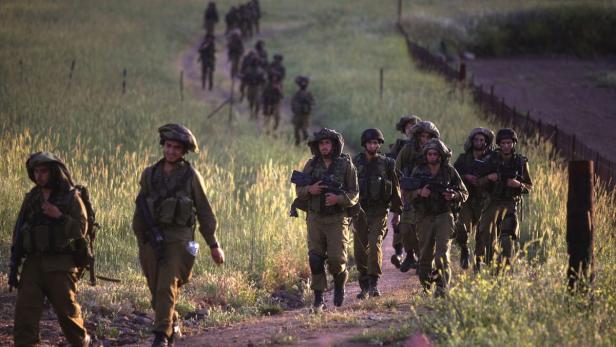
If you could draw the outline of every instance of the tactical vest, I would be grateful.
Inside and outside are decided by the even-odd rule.
[[[445,200],[442,194],[431,192],[430,196],[427,198],[420,197],[414,200],[413,207],[420,213],[428,215],[437,215],[451,211],[459,206],[454,206],[453,202]],[[452,186],[452,178],[454,177],[453,168],[448,165],[442,164],[442,165],[438,173],[433,178],[434,181],[444,186]],[[413,177],[418,176],[430,177],[431,173],[429,167],[423,163],[417,167],[413,173]]]
[[[292,111],[297,114],[309,114],[312,110],[312,105],[313,99],[311,94],[307,91],[303,90],[298,90],[292,100]]]
[[[506,162],[501,158],[499,152],[495,151],[486,158],[487,161],[498,168],[497,174],[501,175],[502,171],[507,171],[514,172],[518,180],[522,179],[525,175],[524,171],[526,166],[527,158],[519,154],[514,153],[512,158]],[[492,190],[489,194],[491,197],[500,200],[521,200],[522,190],[523,189],[519,188],[508,187],[506,180],[500,180],[500,176],[499,178],[499,181],[495,182]]]
[[[150,211],[157,224],[163,227],[193,227],[195,224],[195,210],[191,192],[192,179],[195,173],[189,163],[185,161],[185,166],[182,173],[178,173],[179,177],[176,178],[172,186],[168,186],[163,171],[164,159],[146,170],[146,183],[148,187],[148,193],[146,200]]]
[[[395,160],[397,157],[399,153],[405,145],[409,143],[410,141],[406,139],[397,139],[396,142],[390,145],[390,152],[386,156]]]
[[[378,154],[376,158],[368,162],[365,153],[360,153],[355,157],[354,162],[357,169],[360,195],[360,202],[362,207],[381,206],[388,206],[391,201],[393,190],[393,183],[391,179],[391,174],[394,170],[394,161],[382,155]]]
[[[306,172],[308,174],[317,181],[320,180],[328,179],[340,186],[342,190],[346,190],[348,188],[345,181],[347,164],[351,160],[347,154],[343,154],[332,160],[329,168],[325,168],[325,165],[319,162],[319,158],[315,157],[311,159]],[[325,194],[331,191],[324,189],[320,195],[311,195],[309,207],[310,212],[326,215],[331,215],[344,212],[344,208],[338,204],[331,206],[326,206],[325,201]]]
[[[42,190],[35,188],[26,195],[24,222],[22,227],[23,249],[26,254],[44,254],[48,255],[59,254],[67,254],[71,253],[70,247],[71,239],[68,238],[64,229],[64,223],[60,220],[48,217],[43,213],[42,206]],[[54,192],[49,198],[48,202],[58,207],[64,216],[69,214],[72,201],[77,193],[74,188],[66,192]]]

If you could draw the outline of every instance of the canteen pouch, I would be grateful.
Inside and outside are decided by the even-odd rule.
[[[174,219],[174,224],[182,226],[191,226],[194,222],[193,202],[190,198],[183,196],[176,198],[177,203],[176,204],[176,211]]]
[[[174,223],[177,205],[178,203],[178,199],[174,197],[170,197],[161,201],[158,207],[156,219],[158,223],[165,224],[169,225]]]

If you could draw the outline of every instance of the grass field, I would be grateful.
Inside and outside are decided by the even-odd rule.
[[[66,158],[78,181],[86,183],[92,190],[103,227],[98,244],[100,272],[115,273],[128,280],[110,292],[82,287],[82,297],[101,305],[147,307],[147,297],[137,263],[135,242],[130,226],[139,171],[160,156],[156,128],[167,121],[180,121],[193,129],[201,145],[201,154],[188,156],[206,178],[206,189],[219,220],[221,241],[229,260],[223,268],[213,268],[207,254],[200,255],[195,279],[182,298],[180,309],[190,312],[205,297],[215,304],[229,304],[254,315],[260,311],[256,307],[267,302],[267,291],[282,284],[291,284],[307,271],[303,221],[286,217],[293,193],[288,181],[290,171],[301,166],[308,154],[305,149],[295,150],[288,141],[258,137],[247,120],[239,119],[232,128],[202,119],[214,105],[205,105],[191,94],[181,103],[175,60],[200,32],[202,2],[188,1],[172,5],[160,0],[146,4],[114,0],[92,7],[77,1],[25,3],[13,2],[0,4],[0,38],[3,48],[0,52],[0,139],[8,150],[0,166],[0,232],[1,262],[7,263],[9,237],[20,200],[30,185],[23,164],[28,153],[42,149],[54,150]],[[496,280],[487,274],[475,278],[456,273],[450,298],[442,301],[423,296],[408,298],[416,306],[417,315],[409,318],[407,332],[422,330],[444,345],[611,345],[615,344],[616,268],[612,231],[616,213],[607,193],[598,189],[595,213],[596,268],[598,274],[592,299],[567,296],[565,286],[566,245],[565,241],[566,173],[564,163],[552,156],[550,146],[533,138],[521,145],[520,151],[529,157],[535,188],[524,204],[522,248],[512,276]],[[266,14],[261,27],[281,28],[267,43],[270,51],[284,53],[288,76],[308,73],[317,102],[315,119],[322,124],[340,130],[356,149],[363,128],[381,127],[389,144],[397,135],[393,126],[401,114],[412,112],[436,123],[446,141],[458,155],[469,129],[478,126],[498,127],[481,119],[469,95],[450,86],[437,76],[416,70],[407,57],[406,46],[394,26],[396,2],[284,1],[261,1]],[[384,100],[379,99],[378,80],[380,67],[385,69]],[[128,70],[127,94],[121,95],[122,71]],[[74,77],[68,86],[68,74],[71,61],[77,59]],[[213,316],[212,323],[228,322],[223,313]],[[295,88],[287,81],[286,96]],[[226,10],[228,2],[219,2],[219,8]]]

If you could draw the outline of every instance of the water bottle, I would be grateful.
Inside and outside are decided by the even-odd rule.
[[[198,242],[194,241],[189,241],[187,245],[187,250],[192,256],[196,256],[198,254],[200,245],[199,244]]]

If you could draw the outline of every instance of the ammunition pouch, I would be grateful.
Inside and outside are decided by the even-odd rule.
[[[31,226],[26,224],[22,230],[23,244],[24,253],[29,254],[51,254],[70,253],[70,247],[71,240],[66,236],[64,231],[61,227],[50,224],[41,224]]]
[[[71,244],[71,248],[72,252],[73,260],[76,266],[80,268],[83,268],[90,264],[92,259],[93,259],[93,255],[88,244],[87,240],[84,238],[74,239]]]
[[[150,198],[147,199],[148,205],[150,207],[150,211],[154,211],[154,217],[159,225],[164,225],[191,226],[195,224],[195,216],[192,199],[185,196],[178,197],[169,197],[164,199],[158,204],[155,203],[154,199]]]

